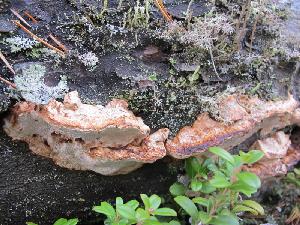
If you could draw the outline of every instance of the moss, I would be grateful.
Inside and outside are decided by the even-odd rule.
[[[201,112],[208,112],[212,115],[216,114],[214,105],[212,103],[216,101],[214,95],[221,89],[208,85],[197,86],[200,84],[178,81],[180,80],[169,81],[171,80],[165,81],[158,80],[153,87],[144,91],[137,89],[122,91],[119,95],[115,97],[124,99],[128,101],[130,109],[136,114],[142,117],[146,124],[155,130],[164,127],[170,128],[171,136],[175,135],[177,131],[184,126],[192,124]]]
[[[125,27],[130,29],[137,28],[146,28],[149,26],[150,14],[150,8],[152,1],[150,0],[145,0],[143,5],[142,6],[139,0],[137,0],[136,3],[136,5],[132,8],[134,9],[130,8],[127,12],[124,13],[123,24],[124,29]]]

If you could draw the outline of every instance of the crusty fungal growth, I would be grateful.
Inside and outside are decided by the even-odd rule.
[[[264,152],[264,156],[263,161],[268,161],[273,159],[284,158],[287,154],[287,152],[291,144],[291,141],[289,135],[285,134],[283,131],[279,131],[270,137],[260,140],[258,140],[251,146],[251,150],[252,149],[260,150]]]
[[[127,109],[127,103],[122,100],[113,100],[105,107],[98,105],[89,105],[81,103],[77,92],[71,92],[66,95],[63,103],[52,100],[46,105],[39,105],[29,102],[21,102],[16,104],[12,110],[12,114],[5,122],[4,129],[14,139],[26,141],[29,145],[30,149],[37,154],[47,157],[52,158],[56,164],[66,168],[82,170],[91,170],[106,175],[125,174],[139,167],[144,163],[151,163],[165,156],[166,152],[164,143],[167,138],[169,129],[162,129],[150,135],[150,128],[144,124],[141,118],[135,117],[133,113]]]
[[[271,160],[266,162],[254,164],[252,167],[245,167],[244,170],[255,173],[256,174],[262,179],[264,179],[272,177],[279,176],[287,174],[288,170],[293,166],[299,162],[300,158],[300,150],[295,148],[291,147],[288,151],[286,156],[284,158]]]
[[[291,95],[287,100],[266,102],[254,97],[252,98],[242,95],[232,95],[223,99],[219,105],[219,112],[221,120],[227,123],[214,120],[206,113],[199,115],[197,119],[192,126],[187,126],[181,129],[173,140],[167,140],[166,147],[168,154],[176,158],[187,158],[191,156],[200,154],[212,146],[219,146],[229,150],[244,141],[255,133],[259,131],[262,137],[276,130],[281,129],[291,124],[300,123],[298,107],[298,103]]]
[[[257,149],[263,151],[265,155],[264,155],[263,159],[256,163],[250,166],[245,166],[243,169],[247,171],[253,172],[263,179],[276,176],[285,175],[291,167],[298,163],[300,159],[300,150],[299,145],[292,145],[290,140],[290,136],[285,134],[281,130],[272,136],[255,142],[251,149]]]

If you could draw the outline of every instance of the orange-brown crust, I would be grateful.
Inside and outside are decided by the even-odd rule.
[[[266,179],[266,178],[285,175],[291,167],[295,165],[299,162],[300,158],[300,150],[292,147],[290,147],[287,153],[283,158],[279,159],[271,159],[268,161],[258,162],[251,166],[244,166],[243,170],[255,173],[258,176],[262,179]]]
[[[173,140],[168,140],[166,146],[168,154],[176,158],[187,158],[191,156],[200,154],[202,152],[206,151],[209,147],[218,145],[228,150],[245,140],[260,129],[262,134],[271,132],[273,128],[280,129],[295,122],[294,113],[299,103],[290,96],[289,99],[283,101],[269,102],[263,102],[257,98],[249,98],[246,96],[230,96],[226,99],[224,99],[221,105],[231,105],[231,107],[227,107],[226,116],[227,123],[214,120],[206,113],[200,115],[192,126],[186,126],[180,130]],[[241,109],[245,109],[236,117],[236,111]],[[232,119],[227,115],[233,115]]]

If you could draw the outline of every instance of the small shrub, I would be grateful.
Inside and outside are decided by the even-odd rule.
[[[70,219],[61,218],[57,220],[53,225],[75,225],[80,221],[76,218],[72,219]],[[30,222],[25,223],[28,225],[38,225],[38,224]]]
[[[177,213],[173,209],[167,208],[160,208],[161,202],[161,198],[156,195],[151,195],[149,198],[146,194],[141,194],[140,196],[142,200],[144,205],[143,207],[139,207],[139,202],[135,200],[128,201],[127,203],[124,203],[123,199],[119,197],[116,198],[116,204],[115,208],[107,202],[101,202],[100,206],[94,206],[93,209],[95,212],[103,214],[107,217],[104,223],[107,225],[128,225],[132,224],[145,225],[176,225],[180,224],[176,221],[166,222],[160,222],[158,217],[176,217]]]
[[[254,150],[247,153],[242,152],[238,155],[232,155],[226,151],[218,147],[209,148],[210,152],[218,157],[202,159],[194,158],[187,159],[185,167],[189,182],[185,185],[177,182],[170,187],[170,192],[177,197],[173,198],[190,217],[190,223],[193,225],[204,224],[225,225],[239,225],[239,220],[238,216],[243,212],[248,212],[257,215],[264,215],[264,210],[257,202],[250,200],[243,200],[241,193],[249,197],[257,191],[261,184],[260,180],[255,174],[240,170],[244,164],[252,164],[262,158],[263,152]]]

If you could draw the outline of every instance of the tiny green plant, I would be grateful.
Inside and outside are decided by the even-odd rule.
[[[76,218],[72,219],[70,219],[61,218],[57,220],[53,225],[75,225],[80,221]],[[38,224],[31,222],[26,222],[27,225],[38,225]]]
[[[298,187],[300,187],[300,169],[295,168],[293,171],[294,172],[289,172],[286,177],[287,181],[294,184]]]
[[[261,185],[260,179],[253,173],[241,170],[244,164],[253,164],[263,157],[263,153],[257,150],[253,150],[246,153],[240,151],[239,155],[232,155],[223,149],[218,147],[213,147],[208,150],[215,155],[215,157],[199,159],[200,158],[191,158],[186,160],[185,169],[189,180],[188,184],[182,184],[178,182],[174,184],[170,187],[170,192],[176,196],[174,200],[190,217],[190,223],[193,225],[203,224],[224,225],[239,225],[239,217],[242,213],[247,212],[257,215],[264,215],[264,209],[256,202],[252,200],[243,200],[242,194],[249,197],[256,192]]]
[[[93,211],[103,214],[107,217],[104,223],[106,225],[129,225],[133,224],[142,225],[180,225],[178,222],[173,220],[169,222],[160,222],[160,217],[176,217],[177,213],[173,209],[167,208],[160,208],[161,202],[162,201],[160,197],[154,194],[149,197],[144,194],[140,195],[144,205],[143,207],[139,207],[140,203],[136,200],[132,200],[125,203],[121,197],[117,197],[116,200],[115,208],[107,202],[101,202],[99,206],[94,206]]]

